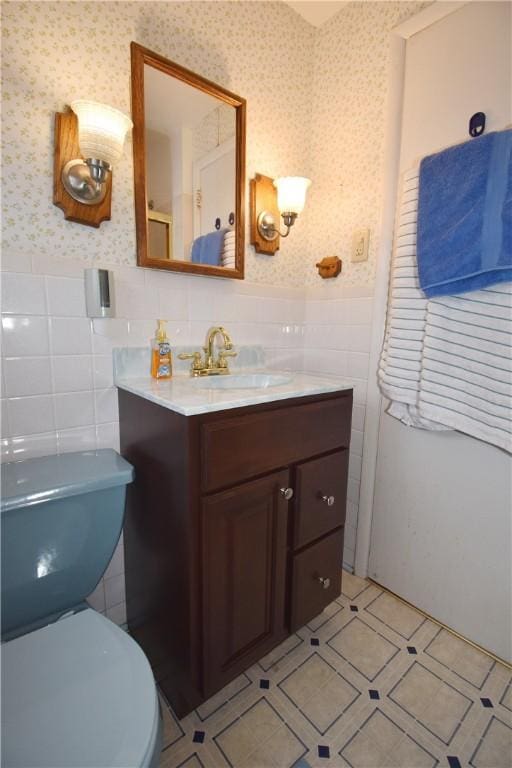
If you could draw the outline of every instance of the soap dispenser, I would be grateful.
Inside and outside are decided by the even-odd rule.
[[[172,355],[169,341],[167,335],[165,326],[167,321],[163,320],[158,320],[158,326],[155,337],[152,342],[151,357],[151,376],[156,379],[167,379],[172,377]]]

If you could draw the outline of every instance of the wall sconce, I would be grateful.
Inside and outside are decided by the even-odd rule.
[[[274,254],[279,248],[279,237],[287,237],[297,217],[304,208],[307,190],[312,182],[308,179],[303,177],[284,177],[273,180],[269,177],[257,174],[251,182],[251,242],[258,253]],[[283,219],[286,229],[284,233],[280,232],[278,227],[279,213]]]
[[[112,168],[121,157],[126,134],[133,124],[130,118],[118,110],[106,105],[86,100],[78,100],[71,103],[71,109],[64,113],[57,113],[55,123],[54,188],[54,203],[63,209],[66,219],[97,227],[104,221],[110,218]]]

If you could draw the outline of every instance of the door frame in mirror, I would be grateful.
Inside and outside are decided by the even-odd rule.
[[[246,100],[201,76],[135,42],[131,42],[131,96],[132,100],[134,181],[137,257],[138,266],[185,273],[239,279],[244,279],[245,225],[245,162],[246,140]],[[236,184],[235,217],[236,247],[235,268],[231,268],[198,264],[179,260],[167,261],[151,258],[148,252],[148,239],[145,134],[144,91],[144,65],[148,65],[162,72],[204,92],[235,108],[236,112]]]

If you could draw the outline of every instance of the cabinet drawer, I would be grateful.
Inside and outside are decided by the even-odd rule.
[[[298,465],[296,471],[296,491],[294,537],[294,547],[299,548],[345,523],[349,450],[345,449],[334,454]]]
[[[344,529],[342,528],[293,557],[290,629],[294,632],[320,613],[324,608],[341,594],[341,573]],[[326,580],[329,580],[326,588]]]
[[[203,424],[201,428],[201,473],[203,490],[208,491],[238,483],[251,477],[306,459],[311,456],[348,446],[350,441],[352,394],[351,390],[342,396],[317,402],[274,409],[233,418],[225,418]]]

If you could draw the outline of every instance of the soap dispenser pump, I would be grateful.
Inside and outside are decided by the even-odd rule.
[[[151,374],[154,379],[167,379],[172,377],[172,355],[170,346],[165,327],[167,320],[158,320],[158,326],[155,337],[152,343],[151,356]]]

